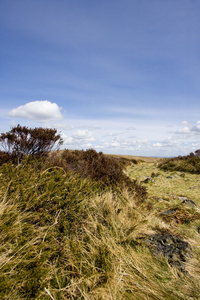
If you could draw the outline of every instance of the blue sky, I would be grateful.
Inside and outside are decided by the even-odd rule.
[[[153,156],[173,156],[187,154],[200,148],[200,0],[194,0],[73,0],[0,0],[0,132],[9,131],[11,127],[18,124],[33,127],[52,127],[61,132],[65,141],[64,147],[71,149],[86,149],[91,148],[108,153]]]

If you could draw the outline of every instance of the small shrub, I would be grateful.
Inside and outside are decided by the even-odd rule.
[[[29,155],[33,156],[40,157],[51,150],[57,144],[58,146],[64,143],[59,133],[58,135],[56,129],[44,128],[40,128],[42,127],[32,129],[27,127],[23,127],[18,124],[17,126],[12,128],[9,132],[1,133],[0,138],[0,146],[4,149],[4,153],[8,156],[10,156],[11,160],[15,163],[19,163],[24,159],[25,155]]]

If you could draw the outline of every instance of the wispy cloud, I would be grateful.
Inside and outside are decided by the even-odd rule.
[[[85,130],[77,130],[79,131],[75,131],[72,135],[72,136],[74,139],[74,140],[82,142],[83,140],[88,142],[89,141],[93,141],[95,140],[93,136],[93,133],[91,131]]]
[[[200,121],[199,121],[195,124],[197,125],[192,126],[191,131],[191,132],[195,132],[196,134],[200,134]]]

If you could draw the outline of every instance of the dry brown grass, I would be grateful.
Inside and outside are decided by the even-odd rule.
[[[117,158],[124,158],[130,160],[134,160],[141,161],[149,163],[154,163],[160,160],[160,158],[152,157],[140,156],[126,155],[122,155],[108,154],[104,154],[106,155]]]

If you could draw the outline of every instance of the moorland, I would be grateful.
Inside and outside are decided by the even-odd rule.
[[[61,141],[56,132],[49,131],[47,140],[45,131],[40,131],[40,147],[38,148],[38,132],[31,132],[26,128],[17,127],[13,134],[18,137],[9,148],[10,151],[1,151],[0,184],[0,299],[148,299],[200,299],[200,291],[200,159],[195,153],[187,156],[170,159],[157,159],[138,157],[105,155],[92,149],[79,151],[60,150],[52,151],[48,140]],[[1,135],[0,141],[8,142],[9,135]],[[20,138],[23,142],[20,147],[15,147]],[[46,142],[48,152],[42,147]],[[27,150],[30,141],[32,146]],[[34,147],[35,152],[30,153]]]

